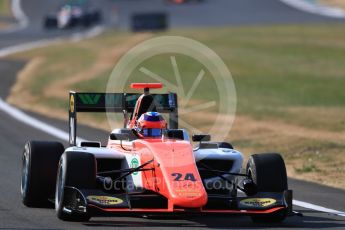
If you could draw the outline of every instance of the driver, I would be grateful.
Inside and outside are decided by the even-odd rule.
[[[137,123],[135,130],[143,137],[161,137],[163,133],[164,130],[167,129],[167,124],[163,117],[160,113],[156,112],[147,112],[143,114],[142,114],[138,120]]]

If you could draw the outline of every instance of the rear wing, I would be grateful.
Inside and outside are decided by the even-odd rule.
[[[71,91],[69,95],[69,141],[70,145],[74,146],[76,145],[77,129],[77,112],[107,112],[122,113],[126,112],[133,113],[137,99],[143,94],[137,93],[87,93],[73,92]],[[150,94],[154,97],[154,101],[157,111],[161,113],[169,113],[169,127],[173,129],[178,129],[178,114],[177,97],[176,93],[169,93],[167,94]]]

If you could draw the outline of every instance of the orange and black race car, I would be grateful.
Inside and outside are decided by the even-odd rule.
[[[176,93],[158,94],[150,94],[150,89],[163,87],[161,83],[133,83],[130,87],[144,90],[144,94],[128,93],[82,93],[70,92],[69,121],[71,146],[65,149],[60,142],[29,141],[25,146],[22,161],[23,166],[21,186],[22,202],[29,207],[36,207],[44,205],[49,201],[55,201],[55,207],[58,218],[68,221],[86,221],[95,216],[191,214],[195,215],[206,214],[238,214],[251,216],[254,222],[280,222],[292,213],[292,191],[288,189],[286,170],[282,157],[275,153],[254,154],[249,159],[246,168],[242,170],[243,156],[230,143],[210,141],[210,135],[193,135],[191,140],[197,144],[192,145],[188,132],[178,128],[178,106]],[[81,141],[77,144],[77,112],[103,112],[124,113],[124,128],[115,129],[110,133],[107,146],[101,146],[101,142]]]

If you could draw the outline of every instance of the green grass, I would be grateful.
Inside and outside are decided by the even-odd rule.
[[[286,109],[290,107],[315,107],[344,108],[345,102],[345,91],[343,87],[345,83],[345,67],[343,63],[345,59],[345,31],[343,25],[317,26],[302,26],[260,27],[246,27],[230,29],[215,29],[200,32],[194,37],[206,44],[216,51],[225,61],[231,71],[235,81],[238,99],[238,113],[248,115],[260,119],[275,118],[309,127],[316,127],[324,129],[335,130],[344,120],[343,116],[338,116],[336,124],[325,124],[321,127],[318,126],[319,120],[316,113],[314,117],[309,117],[307,123],[302,119],[303,115],[290,114]],[[193,37],[192,31],[185,35]]]
[[[203,43],[213,50],[220,56],[231,71],[237,92],[237,114],[262,121],[269,126],[275,121],[289,125],[304,127],[310,129],[305,136],[284,132],[280,135],[264,127],[257,128],[249,126],[242,131],[240,125],[247,126],[241,122],[230,135],[231,143],[244,154],[262,152],[278,152],[282,153],[289,169],[297,178],[304,179],[314,174],[318,175],[316,182],[325,181],[330,185],[345,186],[345,184],[337,179],[344,176],[344,161],[342,156],[345,148],[344,144],[332,140],[328,135],[339,135],[331,132],[344,132],[345,124],[345,24],[323,25],[247,26],[243,27],[184,29],[172,30],[166,33],[151,34],[151,37],[165,35],[178,35],[194,39]],[[133,47],[136,42],[127,43],[134,38],[132,34],[117,31],[107,33],[99,37],[77,43],[68,43],[17,54],[11,58],[29,59],[38,57],[45,62],[32,73],[34,80],[27,84],[27,91],[36,98],[35,104],[28,99],[28,103],[34,107],[38,104],[49,108],[49,115],[68,110],[68,90],[104,92],[113,68],[118,60],[125,51]],[[133,70],[127,81],[127,85],[132,82],[150,82],[154,80],[138,70],[143,66],[174,84],[176,83],[169,57],[174,54],[181,73],[184,91],[188,92],[195,78],[203,66],[198,62],[186,56],[172,53],[153,57],[146,60]],[[200,85],[196,90],[191,103],[207,100],[217,100],[219,96],[216,90],[216,84],[209,71],[205,69],[205,74]],[[59,94],[67,96],[59,97],[47,96],[46,88],[68,80],[81,73],[88,75],[89,70],[95,73],[95,62],[106,68],[99,68],[92,79],[81,79]],[[91,114],[86,123],[99,127],[105,119],[104,114]],[[213,123],[212,119],[201,120],[197,118],[190,117],[184,121],[197,122],[197,126],[206,129]],[[321,136],[315,139],[308,137],[308,132]],[[25,93],[17,92],[15,96],[25,99]],[[119,52],[117,56],[107,55],[112,52]],[[180,94],[180,101],[185,99]],[[81,115],[79,121],[85,118]]]
[[[96,78],[88,81],[85,81],[79,82],[73,85],[73,88],[79,90],[79,91],[92,92],[101,92],[105,91],[106,87],[106,84],[111,73],[111,71],[106,71],[96,76]]]
[[[304,163],[302,167],[300,168],[295,168],[295,171],[298,173],[305,173],[316,172],[320,172],[320,170],[312,163]]]
[[[37,75],[36,80],[32,82],[29,86],[35,96],[40,96],[46,86],[50,84],[54,84],[55,81],[68,78],[70,76],[78,73],[84,70],[89,66],[95,61],[96,57],[93,52],[84,48],[71,46],[66,49],[59,49],[59,47],[54,47],[50,48],[45,52],[46,62],[44,66]],[[69,65],[65,65],[66,62]]]
[[[256,119],[275,119],[310,128],[334,131],[342,131],[345,123],[344,111],[345,105],[345,32],[343,24],[333,24],[331,25],[267,26],[233,27],[225,28],[187,29],[172,30],[167,33],[155,34],[155,36],[166,35],[178,35],[196,39],[214,50],[225,62],[232,74],[237,92],[237,113],[243,115],[248,115]],[[97,59],[97,50],[105,53],[104,48],[115,46],[129,38],[132,34],[113,32],[98,38],[78,44],[68,44],[31,52],[23,56],[42,55],[46,57],[47,63],[44,68],[37,73],[37,80],[30,85],[33,94],[39,95],[47,84],[54,84],[55,80],[63,79],[89,67]],[[169,55],[160,55],[147,60],[139,66],[145,67],[174,83],[172,76],[173,72],[169,59]],[[183,76],[184,87],[187,92],[202,65],[181,55],[176,55],[176,59]],[[74,84],[72,88],[81,91],[104,91],[112,68],[107,69],[94,79]],[[207,70],[204,79],[194,95],[194,99],[206,100],[217,99],[218,95],[215,90],[215,84]],[[333,114],[332,119],[326,119],[316,113],[306,117],[303,112],[303,108],[308,108],[329,110]],[[136,69],[132,73],[127,82],[152,80]],[[302,112],[291,112],[291,108],[302,108]]]
[[[11,15],[10,2],[10,0],[0,0],[0,16],[6,16],[6,17]]]

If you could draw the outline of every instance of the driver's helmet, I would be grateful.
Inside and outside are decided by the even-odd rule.
[[[161,114],[157,112],[147,112],[143,114],[142,114],[138,120],[136,130],[144,137],[161,137],[163,132],[163,130],[167,128],[167,124],[165,120]]]

